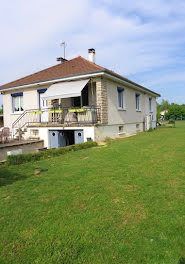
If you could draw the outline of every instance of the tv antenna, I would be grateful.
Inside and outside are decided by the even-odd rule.
[[[60,43],[61,44],[59,45],[64,47],[64,60],[65,58],[65,50],[67,45],[65,41],[64,41]]]

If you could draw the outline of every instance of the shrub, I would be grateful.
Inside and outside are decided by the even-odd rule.
[[[170,127],[175,128],[175,120],[171,118],[171,119],[168,120],[167,126]]]
[[[37,161],[39,160],[57,156],[62,155],[66,153],[71,151],[75,151],[92,147],[97,146],[97,143],[93,141],[89,141],[89,142],[82,143],[60,148],[58,149],[50,149],[40,152],[23,154],[15,155],[11,155],[7,157],[7,163],[10,165],[18,165],[26,162]]]
[[[174,119],[170,119],[170,120],[162,122],[161,121],[162,126],[161,124],[160,128],[175,128],[176,122]]]
[[[168,124],[175,124],[175,120],[173,119],[169,119]]]

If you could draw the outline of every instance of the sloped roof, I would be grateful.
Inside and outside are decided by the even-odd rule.
[[[75,58],[56,65],[38,72],[32,74],[27,76],[0,86],[0,90],[5,89],[11,88],[24,85],[37,83],[45,81],[60,79],[60,78],[73,76],[76,75],[81,75],[89,73],[104,72],[119,78],[125,81],[135,85],[141,88],[156,94],[157,96],[158,94],[122,76],[112,71],[100,66],[85,59],[80,56],[79,56]]]
[[[94,72],[103,70],[103,68],[102,67],[90,62],[80,56],[75,58],[56,65],[38,72],[34,73],[23,78],[21,78],[12,82],[10,82],[1,86],[0,85],[0,89],[8,88],[13,87],[19,86],[27,84],[30,84],[38,82],[45,81],[52,79],[55,79],[66,76],[75,75],[81,74],[89,72]]]

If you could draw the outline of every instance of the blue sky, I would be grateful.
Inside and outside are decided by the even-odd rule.
[[[1,38],[0,51],[0,85],[56,64],[56,57],[63,55],[63,51],[59,44],[65,40],[67,44],[66,52],[67,60],[79,55],[87,58],[87,52],[88,48],[96,48],[96,63],[115,71],[161,94],[162,98],[180,104],[185,103],[185,13],[185,1],[183,0],[114,0],[70,0],[66,1],[62,0],[29,0],[31,1],[20,0],[8,1],[0,0],[0,34]],[[2,100],[0,97],[0,105]]]

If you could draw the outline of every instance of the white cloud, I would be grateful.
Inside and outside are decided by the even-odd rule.
[[[151,1],[145,0],[138,0],[140,1],[132,0],[128,0],[130,1],[124,0],[101,0],[101,4],[102,3],[111,7],[112,8],[122,10],[126,13],[130,15],[132,12],[136,12],[137,14],[142,15],[148,18],[149,17],[154,17],[163,18],[161,17],[169,18],[170,16],[177,15],[184,15],[185,4],[183,0],[177,0],[179,1],[173,0],[149,0]]]
[[[147,82],[142,76],[148,72],[148,79],[153,79],[153,72],[163,68],[164,72],[166,67],[178,65],[178,71],[181,76],[183,72],[184,62],[182,58],[182,53],[184,49],[185,38],[182,33],[185,29],[185,23],[184,19],[185,11],[185,6],[184,1],[180,0],[139,0],[103,0],[99,1],[87,0],[70,0],[66,1],[62,0],[33,0],[29,1],[19,0],[15,0],[11,2],[0,0],[1,7],[0,12],[0,33],[1,37],[0,54],[0,65],[1,73],[0,82],[4,83],[54,64],[56,57],[62,55],[62,48],[58,45],[61,40],[67,40],[67,49],[66,51],[68,58],[80,55],[87,57],[87,49],[92,47],[96,49],[97,63],[116,71],[124,75],[131,75],[135,74],[141,76],[137,80],[150,85],[155,91],[155,85],[151,82]],[[161,83],[167,82],[168,77],[168,73],[160,76]],[[180,80],[184,83],[184,78],[180,79],[178,75],[173,76]],[[158,84],[156,81],[156,90]]]
[[[6,56],[17,55],[21,53],[26,52],[31,49],[37,48],[41,45],[47,45],[47,43],[51,41],[52,36],[54,36],[58,31],[62,31],[63,34],[71,30],[78,30],[79,24],[82,23],[83,15],[86,10],[87,5],[85,0],[80,0],[76,1],[70,0],[66,1],[52,0],[53,1],[45,0],[32,0],[30,1],[16,0],[10,4],[9,2],[3,2],[1,6],[0,17],[1,21],[0,25],[1,39],[1,46],[0,55],[2,58]],[[73,22],[78,21],[78,24]]]

